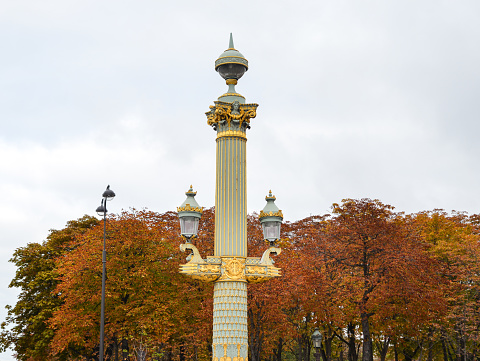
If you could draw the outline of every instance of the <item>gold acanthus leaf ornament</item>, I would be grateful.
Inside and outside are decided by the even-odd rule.
[[[283,218],[283,214],[281,210],[280,210],[277,212],[269,211],[271,212],[265,212],[262,210],[261,212],[260,210],[259,218],[268,217],[268,216],[273,217],[271,216],[279,217]]]
[[[245,123],[249,124],[251,119],[256,117],[256,109],[258,106],[258,104],[240,104],[237,102],[233,103],[228,103],[216,101],[214,106],[210,106],[210,111],[206,113],[207,117],[207,123],[212,126],[221,123],[226,122],[230,126],[231,122],[234,121],[238,122],[240,126],[245,122]]]
[[[177,212],[187,211],[194,212],[203,213],[203,207],[193,207],[189,205],[191,204],[187,204],[183,207],[177,207]]]

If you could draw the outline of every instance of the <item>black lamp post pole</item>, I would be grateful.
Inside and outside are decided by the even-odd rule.
[[[106,197],[103,201],[104,209],[104,224],[103,241],[102,264],[103,262],[102,277],[102,283],[101,306],[101,313],[100,336],[99,359],[99,361],[103,361],[104,353],[104,328],[105,306],[105,292],[106,270],[106,211],[107,213],[106,206]]]
[[[315,359],[316,361],[320,361],[320,357],[321,353],[320,352],[320,348],[315,348]]]
[[[96,211],[98,215],[103,216],[104,225],[103,236],[103,243],[102,262],[103,266],[102,271],[102,283],[101,306],[101,313],[100,334],[99,357],[99,361],[103,361],[104,357],[104,340],[105,306],[105,294],[106,272],[106,218],[107,210],[106,206],[107,200],[111,200],[115,197],[115,193],[111,190],[109,184],[105,190],[102,195],[103,198],[99,207],[97,207]]]

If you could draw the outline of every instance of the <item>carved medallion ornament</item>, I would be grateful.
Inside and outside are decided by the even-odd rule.
[[[245,279],[245,259],[233,257],[234,258],[223,258],[223,267],[224,271],[221,279],[225,280],[236,280]]]

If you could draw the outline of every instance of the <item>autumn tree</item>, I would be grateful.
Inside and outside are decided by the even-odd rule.
[[[174,338],[181,341],[179,354],[186,358],[186,343],[191,336],[196,324],[204,317],[204,299],[209,298],[205,293],[210,292],[202,285],[188,280],[178,272],[178,266],[184,256],[178,249],[180,242],[177,214],[170,212],[159,214],[153,212],[132,210],[110,218],[107,223],[107,265],[105,337],[107,359],[118,360],[129,360],[135,345],[141,344],[152,359],[172,350],[167,346]],[[92,351],[84,356],[94,357],[98,346],[99,328],[102,233],[102,227],[96,227],[82,235],[82,245],[57,260],[57,264],[60,281],[56,288],[64,303],[54,312],[50,325],[55,332],[52,343],[52,356],[64,352],[70,348],[81,348]]]
[[[7,348],[12,347],[18,360],[41,361],[48,359],[51,351],[51,342],[54,336],[53,330],[48,327],[48,323],[55,311],[63,304],[63,300],[56,291],[59,281],[55,264],[55,260],[70,252],[79,246],[79,237],[99,223],[97,219],[89,216],[85,216],[77,220],[68,222],[65,228],[61,230],[51,230],[45,241],[41,243],[30,243],[23,247],[18,248],[10,261],[16,265],[17,270],[14,278],[8,287],[15,287],[21,289],[16,306],[7,306],[8,312],[7,318],[2,324],[2,330],[0,338],[1,350],[5,352]],[[67,351],[57,354],[58,359],[67,360]],[[75,354],[81,351],[76,349],[71,349],[68,353]]]
[[[343,360],[345,352],[349,361],[371,361],[375,354],[382,361],[390,357],[407,361],[422,358],[432,361],[441,357],[446,361],[473,361],[480,355],[480,270],[480,215],[449,214],[439,210],[411,215],[393,212],[393,207],[371,199],[347,199],[332,206],[332,215],[313,216],[282,224],[281,254],[273,258],[284,275],[264,283],[248,285],[248,314],[250,357],[252,361],[311,360],[311,334],[317,326],[324,336],[321,351],[323,361]],[[160,213],[132,210],[107,218],[106,349],[106,360],[211,360],[212,324],[212,285],[193,280],[178,273],[178,267],[188,255],[179,251],[180,238],[177,214],[173,212]],[[33,243],[18,249],[11,260],[19,267],[10,287],[20,287],[21,292],[18,303],[9,309],[7,320],[3,323],[0,344],[3,348],[14,347],[18,360],[98,360],[103,228],[95,218],[85,216],[60,231],[52,231],[43,244]],[[204,257],[213,254],[214,209],[205,209],[201,220],[198,237],[192,240]],[[249,256],[259,257],[267,249],[257,215],[253,214],[247,218]]]
[[[406,317],[414,311],[420,315],[426,303],[441,299],[433,285],[437,284],[434,269],[427,266],[431,262],[414,228],[405,219],[403,214],[393,212],[393,207],[382,203],[378,200],[364,199],[359,200],[348,199],[332,206],[332,216],[328,221],[325,228],[325,236],[319,250],[321,256],[325,257],[326,267],[336,268],[341,277],[336,298],[342,300],[345,310],[353,311],[361,327],[363,340],[362,349],[362,361],[369,361],[373,360],[372,321],[378,325],[385,324],[392,314]],[[423,294],[423,301],[416,304],[416,308],[412,309],[413,303],[399,302]],[[433,314],[423,314],[421,320],[433,316]],[[436,303],[432,303],[430,309],[435,309]],[[410,322],[415,322],[413,317],[409,317]]]
[[[429,336],[430,350],[436,342],[441,344],[441,352],[445,361],[459,360],[463,361],[479,359],[480,353],[480,239],[478,215],[469,216],[461,212],[453,212],[449,214],[441,209],[428,212],[422,212],[415,215],[419,229],[428,247],[430,253],[440,265],[439,273],[447,286],[444,292],[444,299],[448,301],[448,310],[446,316],[431,325],[431,332]]]

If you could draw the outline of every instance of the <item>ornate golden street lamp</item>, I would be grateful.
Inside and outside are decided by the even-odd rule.
[[[180,266],[180,272],[193,278],[208,282],[214,282],[213,339],[213,361],[246,361],[248,357],[247,302],[247,283],[256,283],[280,276],[280,269],[274,266],[269,254],[280,254],[281,250],[273,246],[280,237],[280,227],[283,217],[282,213],[275,205],[275,197],[270,193],[266,198],[267,204],[260,214],[260,219],[264,232],[264,238],[270,242],[270,246],[261,257],[247,257],[247,216],[246,193],[246,130],[250,128],[250,120],[256,117],[257,104],[245,102],[245,97],[236,92],[235,87],[238,81],[248,69],[248,62],[242,54],[234,48],[232,35],[230,35],[229,48],[222,53],[215,63],[215,69],[225,79],[228,86],[228,92],[221,95],[207,113],[207,122],[216,132],[216,178],[214,255],[203,259],[194,245],[189,240],[196,235],[199,220],[203,210],[194,199],[196,194],[190,186],[185,202],[177,209],[181,225],[181,231],[186,241],[180,248],[191,253],[186,264]]]

